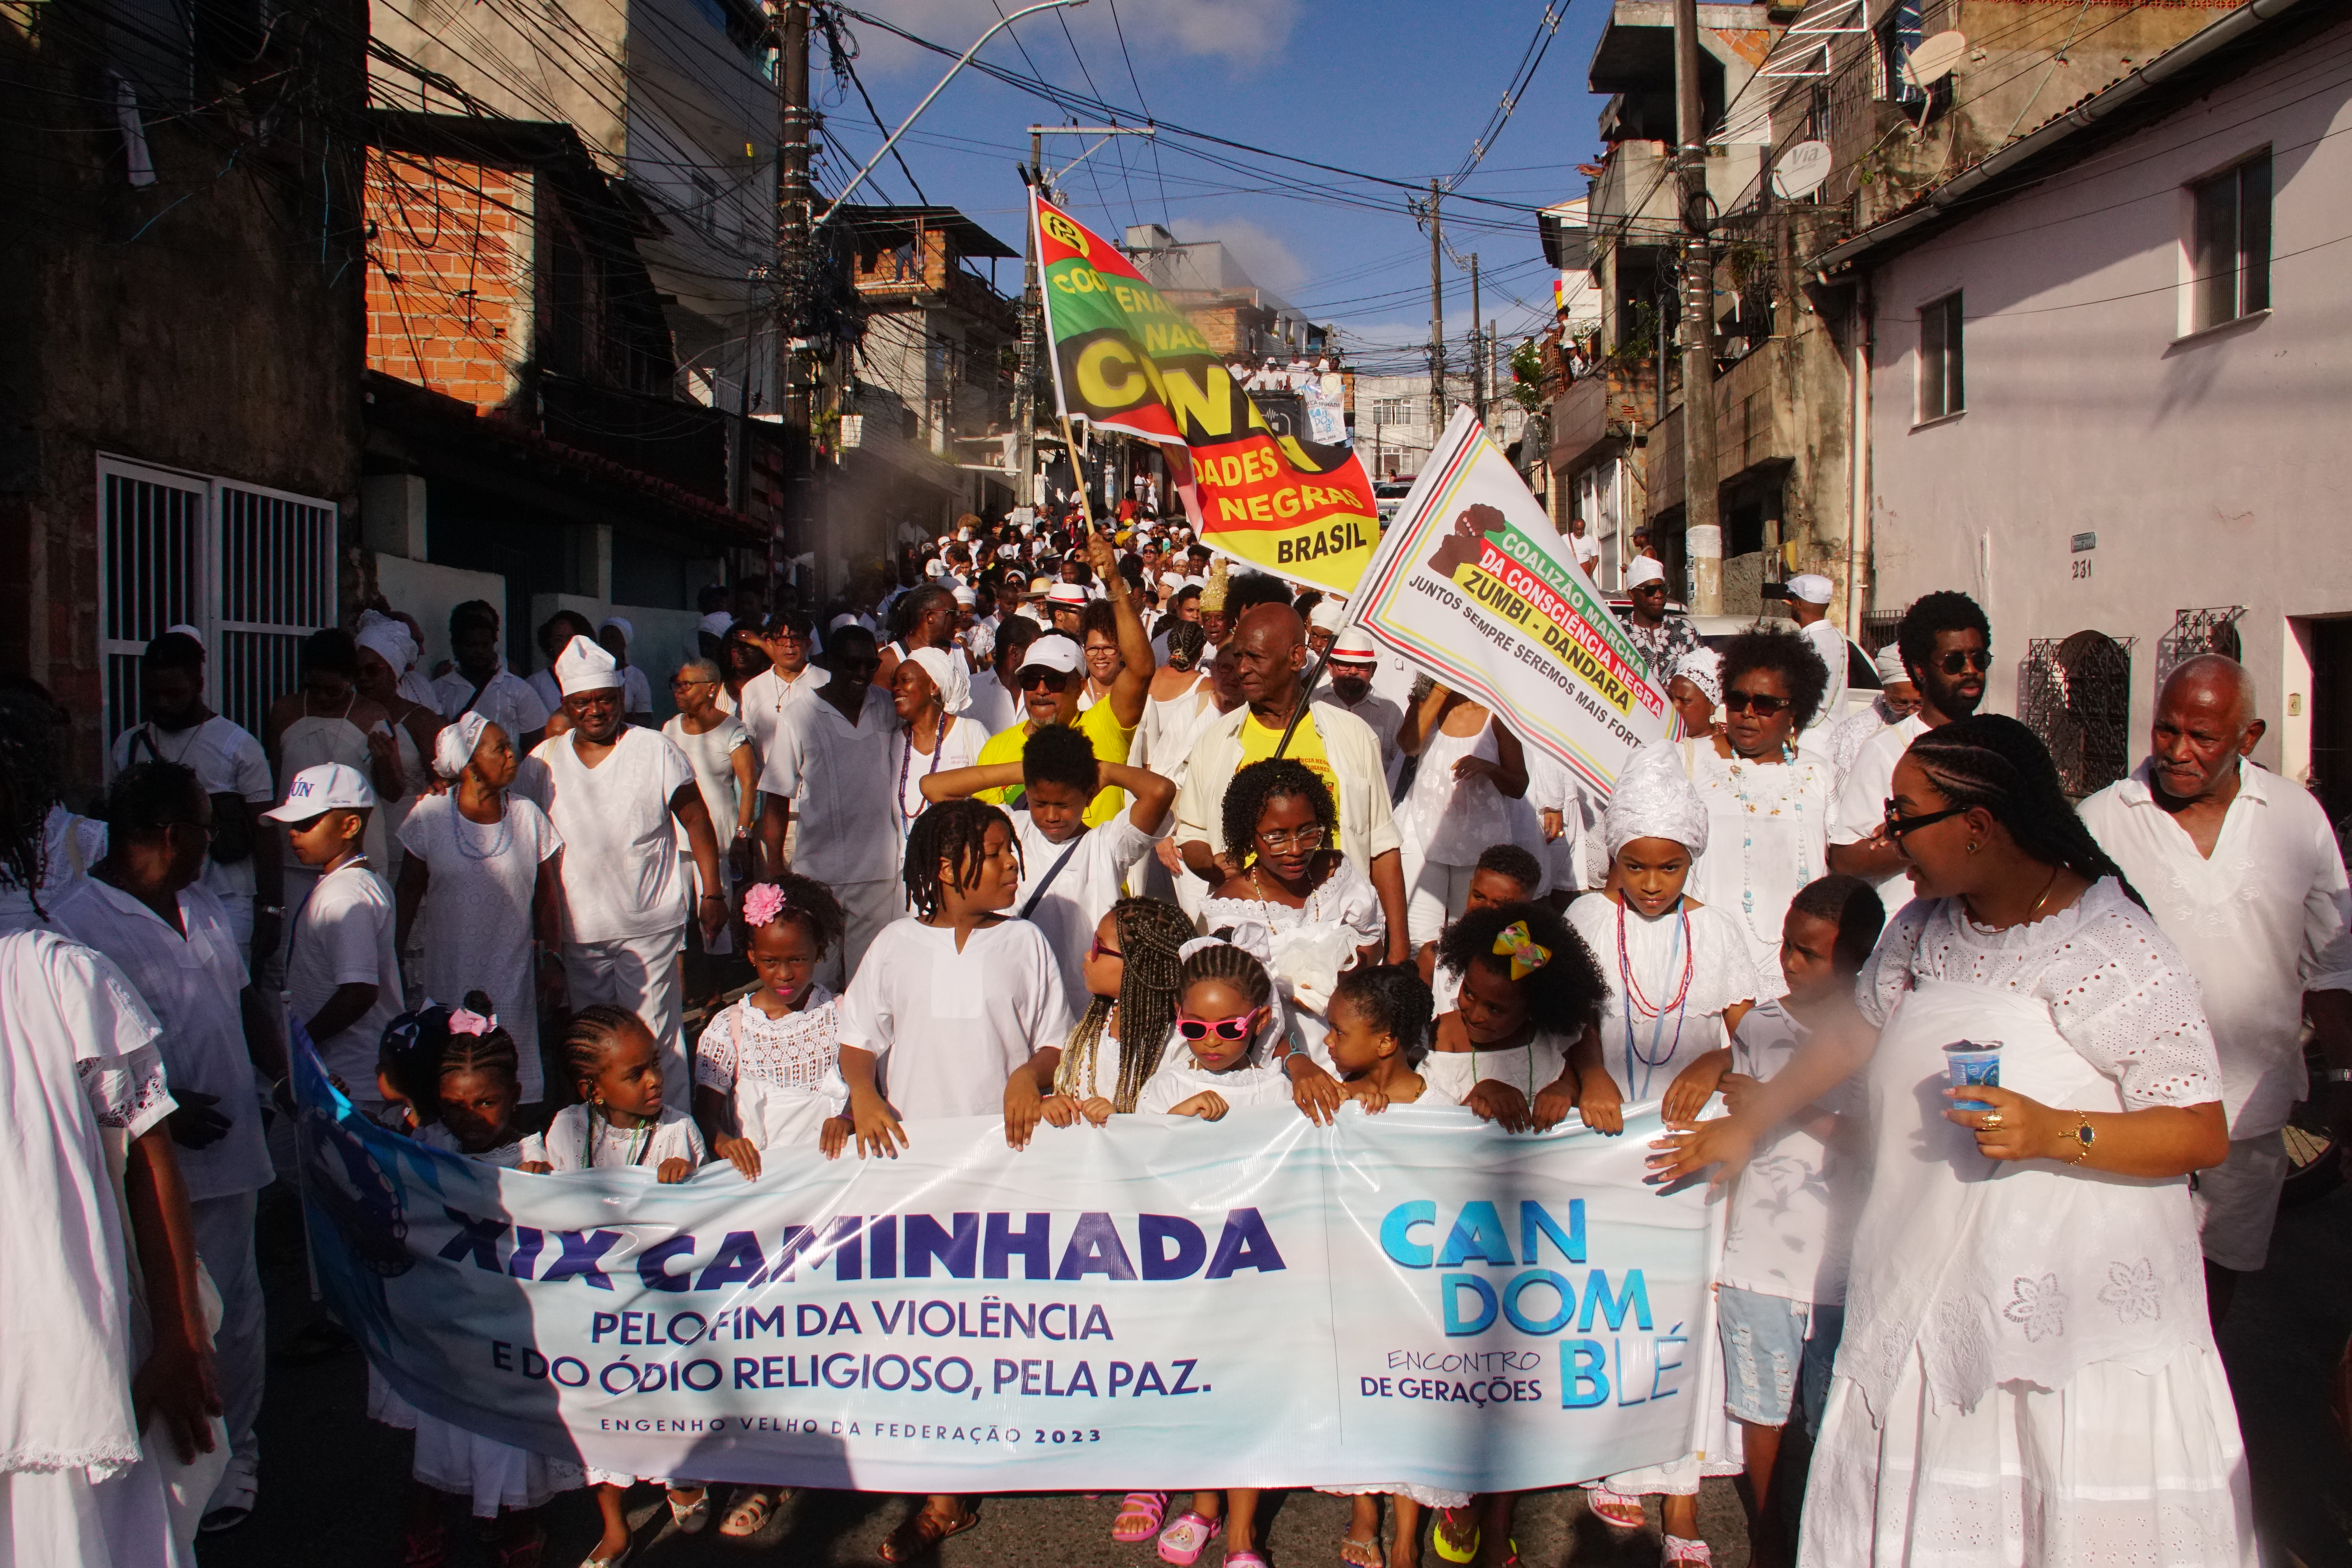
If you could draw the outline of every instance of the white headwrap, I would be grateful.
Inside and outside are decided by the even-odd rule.
[[[1706,808],[1685,772],[1677,745],[1662,741],[1645,746],[1636,752],[1620,774],[1606,808],[1603,826],[1607,849],[1612,860],[1629,842],[1638,838],[1659,838],[1683,845],[1695,860],[1705,852],[1709,836]]]
[[[1912,682],[1912,676],[1904,662],[1897,644],[1890,643],[1877,652],[1874,662],[1876,670],[1882,685],[1899,681],[1908,683]]]
[[[601,624],[598,631],[615,628],[620,632],[625,647],[634,643],[634,626],[628,619],[616,616],[607,616]]]
[[[395,679],[404,674],[415,663],[419,651],[415,639],[403,623],[371,610],[362,615],[355,638],[358,647],[376,653],[389,666]]]
[[[567,697],[575,693],[624,687],[625,679],[612,653],[584,637],[575,635],[555,662],[554,670],[560,691]]]
[[[969,678],[961,661],[943,650],[928,647],[912,650],[907,657],[924,670],[940,692],[943,713],[960,714],[969,707],[971,700]]]
[[[469,710],[442,728],[436,738],[433,764],[436,772],[445,779],[455,780],[460,776],[469,763],[489,722],[479,711]]]
[[[1675,665],[1671,675],[1687,679],[1707,696],[1711,702],[1720,705],[1723,700],[1720,655],[1715,649],[1699,647],[1684,654]]]

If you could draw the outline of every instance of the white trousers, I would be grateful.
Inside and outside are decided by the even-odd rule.
[[[592,943],[566,942],[562,955],[570,1007],[575,1010],[595,1004],[611,1004],[635,1013],[653,1034],[663,1059],[664,1105],[684,1110],[691,1104],[691,1068],[683,1044],[680,963],[685,934],[683,927],[663,933]],[[568,1068],[559,1060],[552,1070],[568,1075]]]
[[[216,1364],[231,1462],[221,1485],[226,1489],[251,1476],[257,1462],[257,1418],[262,1403],[266,1369],[266,1305],[255,1256],[256,1193],[248,1192],[191,1201],[192,1229],[197,1253],[221,1297],[221,1320],[215,1335]]]
[[[2231,1142],[2224,1164],[2197,1172],[2192,1178],[2193,1202],[2205,1258],[2216,1266],[2238,1272],[2256,1272],[2264,1268],[2289,1163],[2281,1131]]]

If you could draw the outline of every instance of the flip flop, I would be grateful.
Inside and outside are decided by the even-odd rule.
[[[957,1521],[943,1521],[925,1505],[896,1529],[883,1542],[879,1554],[884,1563],[896,1564],[918,1561],[934,1553],[941,1543],[977,1526],[977,1510],[966,1510]]]
[[[1222,1521],[1210,1519],[1194,1511],[1187,1510],[1177,1516],[1159,1536],[1156,1552],[1161,1560],[1176,1568],[1192,1568],[1202,1552],[1222,1532]]]
[[[1342,1538],[1339,1551],[1340,1560],[1346,1568],[1383,1568],[1384,1561],[1379,1540],[1365,1541],[1350,1536]],[[1350,1556],[1350,1549],[1354,1549],[1358,1555]]]
[[[709,1491],[706,1489],[691,1503],[681,1503],[675,1498],[667,1499],[674,1523],[682,1534],[697,1534],[707,1526],[712,1510],[712,1505]]]
[[[1601,1486],[1589,1488],[1586,1500],[1589,1510],[1612,1529],[1622,1531],[1637,1531],[1646,1527],[1647,1520],[1639,1497],[1616,1492]]]
[[[1482,1541],[1481,1524],[1467,1508],[1445,1508],[1438,1510],[1438,1521],[1432,1532],[1433,1543],[1440,1558],[1448,1563],[1465,1565],[1475,1561]],[[1453,1532],[1457,1527],[1457,1520],[1467,1524],[1467,1545],[1459,1544]]]
[[[1130,1492],[1122,1500],[1110,1538],[1117,1542],[1133,1544],[1153,1539],[1159,1532],[1164,1517],[1168,1494],[1156,1492]],[[1118,1522],[1132,1518],[1141,1518],[1146,1521],[1139,1527]]]

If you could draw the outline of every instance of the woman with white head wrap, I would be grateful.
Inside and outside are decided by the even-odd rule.
[[[892,749],[896,784],[891,810],[902,843],[913,820],[925,809],[920,781],[933,773],[976,765],[989,735],[984,726],[963,715],[971,703],[971,681],[961,652],[927,647],[912,649],[892,673],[891,694],[900,729]]]
[[[1685,773],[1676,742],[1660,741],[1638,751],[1617,780],[1602,822],[1612,870],[1601,896],[1580,899],[1568,910],[1568,921],[1597,960],[1608,988],[1598,1029],[1570,1055],[1580,1076],[1578,1111],[1587,1125],[1610,1134],[1622,1131],[1625,1105],[1664,1100],[1669,1120],[1690,1121],[1712,1092],[1726,1058],[1715,1056],[1758,995],[1755,968],[1740,929],[1731,916],[1686,894],[1693,864],[1710,850],[1709,809]],[[1740,1455],[1723,1413],[1720,1343],[1702,1351],[1699,1401],[1714,1427],[1699,1452],[1664,1465],[1609,1477],[1589,1493],[1588,1505],[1614,1525],[1641,1517],[1641,1496],[1663,1493],[1668,1549],[1698,1541],[1696,1500],[1703,1476],[1740,1473]]]
[[[418,954],[408,972],[412,1006],[425,996],[457,997],[479,988],[493,1000],[497,1016],[516,1040],[523,1101],[544,1098],[538,1032],[537,964],[554,962],[559,938],[555,873],[562,841],[541,808],[511,787],[523,761],[502,727],[470,710],[444,727],[435,741],[433,769],[454,787],[421,799],[403,825],[399,838],[406,853],[395,891],[401,951]]]
[[[1667,694],[1682,721],[1685,734],[1695,737],[1711,735],[1716,730],[1716,710],[1722,701],[1721,658],[1713,648],[1700,647],[1685,654],[1676,661],[1667,684]]]
[[[445,721],[437,706],[412,700],[403,682],[419,657],[416,638],[401,620],[370,610],[360,616],[354,638],[359,651],[358,691],[385,708],[398,754],[402,789],[397,798],[380,791],[378,813],[384,820],[386,862],[382,870],[395,884],[403,855],[398,837],[399,829],[430,783],[428,761]]]

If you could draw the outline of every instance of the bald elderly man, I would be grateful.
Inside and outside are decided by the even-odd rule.
[[[2338,1074],[2352,1068],[2352,900],[2337,844],[2323,810],[2308,792],[2247,760],[2264,731],[2251,676],[2234,659],[2206,654],[2176,669],[2158,696],[2147,758],[2132,774],[2082,803],[2081,818],[2130,880],[2198,978],[2219,1054],[2231,1141],[2228,1162],[2194,1177],[2212,1317],[2226,1313],[2238,1275],[2263,1268],[2287,1164],[2281,1130],[2306,1087],[2298,1032],[2307,1012],[2332,1068],[2326,1098],[2340,1137],[2352,1132],[2352,1095]]]

